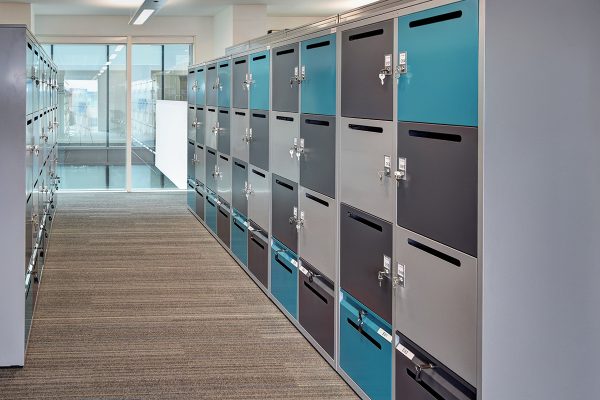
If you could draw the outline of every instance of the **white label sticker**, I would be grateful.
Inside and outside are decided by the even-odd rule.
[[[386,271],[390,271],[391,269],[391,257],[384,255],[383,266]]]
[[[392,55],[390,54],[386,55],[385,56],[385,61],[384,66],[387,67],[391,67],[392,65]]]
[[[254,231],[254,228],[252,226],[248,226],[248,230],[250,231]]]
[[[398,351],[399,351],[410,360],[412,361],[414,357],[414,355],[411,351],[406,348],[401,344],[398,344],[396,347]]]
[[[293,259],[292,258],[291,263],[297,268],[298,266],[298,264],[297,260]]]
[[[332,33],[336,33],[337,29],[335,28],[331,28],[330,32]]]
[[[299,269],[304,275],[308,276],[308,270],[302,266],[300,266]]]
[[[386,340],[391,343],[392,341],[392,335],[391,335],[384,330],[383,328],[379,328],[378,333],[381,336]]]

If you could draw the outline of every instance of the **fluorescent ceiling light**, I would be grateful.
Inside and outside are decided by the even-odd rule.
[[[152,15],[166,4],[167,0],[144,0],[135,13],[129,22],[129,24],[138,25],[142,24]]]
[[[133,25],[141,25],[146,22],[146,20],[156,11],[152,9],[144,9],[133,22]]]
[[[111,54],[109,58],[110,60],[114,60],[117,56],[117,54]]]

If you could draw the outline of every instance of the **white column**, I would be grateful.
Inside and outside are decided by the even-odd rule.
[[[127,52],[126,56],[127,58],[126,64],[127,76],[127,90],[126,99],[127,121],[126,151],[126,188],[127,192],[132,192],[132,159],[131,155],[132,147],[132,74],[132,37],[128,35],[127,42]]]
[[[33,22],[32,5],[27,3],[0,3],[0,24],[27,25],[28,29],[33,32],[34,27]]]
[[[267,10],[266,5],[233,5],[225,8],[214,17],[213,26],[214,47],[213,56],[218,57],[223,56],[227,47],[258,37],[265,35],[267,32]]]

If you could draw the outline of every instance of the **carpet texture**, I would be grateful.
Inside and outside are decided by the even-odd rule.
[[[116,193],[61,194],[44,271],[24,369],[0,369],[0,399],[67,399],[356,399],[354,393],[201,225],[186,209],[184,193],[135,194]]]

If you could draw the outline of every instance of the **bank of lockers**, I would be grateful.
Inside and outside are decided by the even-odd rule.
[[[331,198],[335,198],[335,168],[336,128],[335,117],[330,116],[312,115],[302,115],[300,126],[300,168],[300,184],[305,187],[325,195]]]
[[[248,263],[248,221],[246,217],[234,208],[233,213],[231,231],[231,247],[232,251],[241,263],[246,267]]]
[[[218,118],[217,116],[218,124],[218,134],[217,132],[218,152],[226,154],[230,154],[230,110],[220,108],[218,111]]]
[[[217,143],[219,131],[218,118],[218,109],[215,107],[206,107],[205,132],[205,139],[204,144],[208,147],[210,147],[214,149],[218,149]]]
[[[272,193],[271,207],[272,225],[271,232],[274,237],[294,252],[298,253],[298,234],[300,215],[298,208],[298,185],[295,183],[275,174],[272,174],[271,194]]]
[[[301,113],[308,114],[336,115],[336,34],[331,34],[301,42],[301,66],[300,70],[301,84]]]
[[[250,111],[243,109],[233,109],[231,115],[231,120],[230,125],[231,129],[230,138],[231,153],[233,157],[245,162],[249,161],[249,125]]]
[[[258,111],[252,110],[250,113],[250,124],[248,140],[249,142],[249,160],[250,164],[254,165],[264,170],[269,170],[269,112],[265,111]]]
[[[201,67],[196,70],[195,76],[196,84],[196,106],[204,106],[206,103],[206,67]]]
[[[223,200],[224,199],[219,198],[217,210],[217,232],[218,236],[225,245],[225,246],[230,247],[230,238],[231,220],[229,204]]]
[[[268,272],[269,256],[269,250],[268,231],[267,231],[252,221],[249,221],[248,244],[248,268],[255,278],[268,290],[269,270]]]
[[[216,63],[210,64],[205,68],[207,69],[206,76],[206,105],[215,107],[218,106],[218,76],[217,65]]]
[[[249,182],[248,177],[248,164],[238,159],[233,158],[232,163],[232,207],[243,215],[248,215],[248,186]]]
[[[271,284],[270,288],[271,292],[275,297],[292,316],[297,319],[298,287],[298,255],[275,238],[271,240]]]
[[[231,69],[230,60],[226,60],[218,63],[218,77],[216,87],[217,85],[218,97],[218,107],[230,108],[231,84]]]
[[[249,55],[249,108],[255,110],[269,110],[270,72],[270,51],[264,51]]]
[[[291,44],[279,47],[273,49],[272,54],[272,111],[289,112],[297,113],[299,105],[299,78],[300,74],[299,59],[299,46],[297,42]]]
[[[248,107],[249,78],[248,73],[248,56],[244,56],[233,59],[232,80],[232,108],[243,109],[247,109]]]
[[[300,115],[292,113],[272,112],[271,114],[270,129],[271,133],[270,142],[271,149],[270,154],[270,166],[272,171],[276,171],[281,176],[295,182],[299,182],[300,165],[300,159],[301,153],[299,152],[300,136]]]

